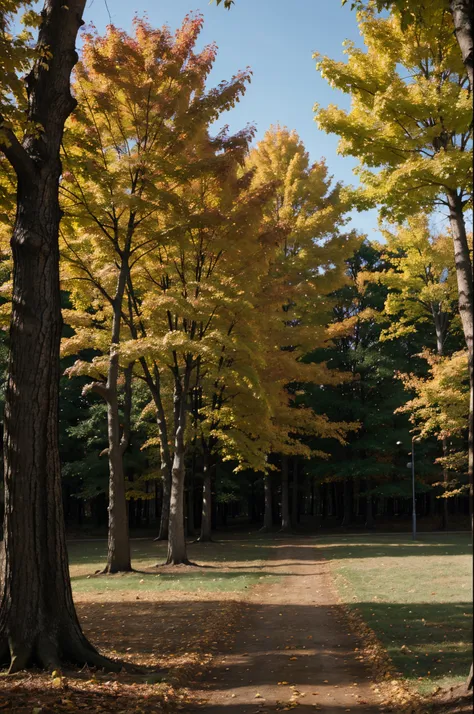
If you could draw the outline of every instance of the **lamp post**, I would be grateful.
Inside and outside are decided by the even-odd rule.
[[[416,540],[416,507],[415,484],[415,456],[414,451],[415,437],[412,437],[411,465],[412,479],[412,534],[413,540]]]

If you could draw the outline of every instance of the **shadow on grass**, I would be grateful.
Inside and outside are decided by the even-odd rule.
[[[467,676],[472,656],[472,604],[467,601],[447,604],[420,604],[360,603],[357,608],[365,620],[376,632],[399,672],[409,679],[428,678],[434,682],[441,679]],[[198,645],[209,626],[226,606],[226,601],[170,601],[163,602],[141,601],[109,602],[105,604],[93,603],[78,603],[77,608],[87,634],[95,644],[105,648],[117,650],[119,654],[128,651],[178,655]],[[268,627],[278,629],[280,623],[291,622],[296,646],[301,645],[317,658],[347,656],[343,649],[331,652],[321,648],[325,641],[324,623],[333,617],[333,610],[327,606],[267,605],[246,604],[244,610],[249,632],[263,620],[268,621]],[[281,659],[280,654],[266,652],[264,641],[242,661],[242,678],[249,667],[256,676],[256,685],[271,683],[263,679],[267,667],[260,672],[261,660],[270,657]],[[308,642],[307,635],[318,622],[322,632],[315,632],[312,641]],[[278,661],[274,666],[278,672]]]

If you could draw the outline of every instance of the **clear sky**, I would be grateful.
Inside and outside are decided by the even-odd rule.
[[[337,137],[319,131],[313,117],[313,106],[315,102],[324,106],[332,102],[347,108],[350,101],[345,95],[330,88],[317,72],[312,55],[314,51],[336,58],[342,58],[342,43],[347,38],[360,45],[362,41],[358,31],[355,14],[348,3],[342,8],[340,0],[238,0],[230,11],[204,0],[88,0],[85,15],[86,22],[92,22],[101,33],[110,21],[124,30],[130,30],[133,16],[146,14],[152,25],[159,26],[167,23],[173,31],[180,25],[185,15],[191,11],[201,11],[205,20],[199,44],[217,43],[219,51],[209,82],[211,86],[249,66],[253,72],[253,79],[243,99],[225,118],[231,130],[237,131],[248,123],[256,124],[258,140],[271,124],[280,123],[298,131],[313,161],[325,157],[331,175],[346,183],[356,182],[351,170],[356,161],[336,155]],[[355,212],[350,225],[374,238],[378,222],[376,210],[361,214]]]

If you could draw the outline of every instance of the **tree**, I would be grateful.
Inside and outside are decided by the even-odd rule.
[[[13,258],[13,286],[9,370],[5,411],[5,497],[4,550],[0,615],[0,661],[5,662],[10,658],[10,673],[35,663],[52,669],[65,660],[116,667],[97,653],[83,635],[73,605],[69,576],[62,504],[58,439],[59,351],[61,331],[58,234],[61,215],[58,192],[61,171],[60,148],[65,120],[77,105],[70,92],[70,73],[77,59],[75,43],[85,4],[84,0],[73,0],[66,6],[58,0],[47,0],[39,17],[39,29],[32,63],[23,88],[18,84],[1,94],[0,149],[14,169],[17,179],[17,210],[11,243]],[[21,3],[11,3],[2,7],[1,19],[4,29]],[[19,63],[9,67],[9,77],[15,82],[16,70],[25,68],[23,54]],[[21,121],[23,134],[21,141],[13,128]],[[11,43],[13,62],[17,44]]]
[[[263,320],[261,333],[266,345],[265,369],[262,376],[272,408],[273,433],[270,439],[272,451],[281,455],[282,495],[282,530],[291,528],[289,489],[288,461],[290,457],[309,456],[311,452],[301,437],[318,434],[343,440],[344,434],[354,425],[345,425],[339,421],[332,422],[296,400],[296,393],[305,391],[304,384],[315,383],[319,385],[338,382],[344,377],[322,364],[307,364],[301,357],[327,340],[326,325],[330,319],[332,303],[329,295],[345,282],[345,260],[360,241],[355,232],[343,233],[347,204],[343,199],[340,185],[331,186],[324,160],[310,165],[309,157],[297,133],[278,126],[270,129],[249,156],[247,163],[254,171],[254,184],[277,181],[277,190],[265,209],[265,220],[269,227],[282,226],[286,233],[270,265],[262,285],[260,312]],[[271,501],[267,482],[267,507]],[[295,467],[293,476],[294,484],[298,475]],[[269,513],[266,517],[267,526],[270,522]]]
[[[187,561],[184,522],[185,451],[192,437],[188,416],[191,391],[202,389],[202,378],[215,373],[222,358],[232,362],[241,330],[234,329],[256,306],[251,296],[258,285],[262,262],[275,246],[275,232],[260,232],[261,212],[272,186],[251,188],[249,173],[241,174],[240,168],[253,133],[251,129],[230,137],[225,130],[212,139],[205,130],[183,159],[188,167],[196,160],[196,175],[176,186],[173,210],[162,213],[163,229],[170,239],[160,249],[149,253],[146,262],[137,267],[137,278],[129,287],[137,336],[122,346],[123,360],[135,362],[143,377],[151,372],[155,389],[161,393],[161,383],[171,381],[173,406],[171,419],[164,413],[168,431],[172,438],[173,459],[168,548],[168,563],[177,564]],[[217,92],[213,97],[224,107],[244,90],[245,76],[235,80],[225,98]],[[247,374],[242,379],[248,378],[253,366],[245,364]]]
[[[420,215],[408,219],[407,225],[399,227],[395,233],[383,231],[387,242],[386,257],[389,268],[380,274],[379,279],[389,290],[384,307],[385,314],[391,319],[390,325],[381,334],[381,339],[394,339],[419,329],[426,323],[431,324],[436,338],[436,352],[441,358],[445,353],[445,346],[453,321],[457,315],[457,290],[452,239],[449,235],[432,236],[429,227],[428,216]],[[444,498],[444,528],[448,527],[448,503]],[[444,436],[442,440],[444,460],[448,457],[448,440]],[[446,492],[448,481],[448,472],[443,468],[443,480]]]
[[[187,19],[174,39],[166,29],[153,30],[143,21],[136,21],[134,38],[110,27],[106,38],[88,37],[77,75],[76,90],[81,96],[84,109],[68,130],[65,143],[68,166],[63,188],[69,226],[64,235],[64,254],[67,264],[63,285],[69,289],[75,309],[64,314],[76,333],[64,343],[65,354],[75,353],[87,346],[98,350],[92,361],[78,360],[68,373],[95,376],[94,389],[110,398],[109,378],[105,385],[102,378],[113,366],[115,403],[118,369],[134,363],[134,373],[148,385],[157,414],[161,458],[171,479],[168,562],[178,563],[187,561],[183,522],[183,497],[189,397],[194,384],[219,361],[224,344],[231,353],[234,336],[232,325],[251,309],[240,275],[257,275],[260,260],[273,246],[270,232],[260,241],[260,208],[271,187],[249,188],[250,176],[240,169],[254,131],[250,127],[231,137],[225,129],[213,138],[209,133],[210,123],[235,103],[243,92],[249,76],[245,71],[207,93],[203,87],[215,57],[215,47],[207,47],[197,55],[193,49],[203,20],[199,17]],[[118,425],[118,410],[114,404],[113,419]],[[122,471],[120,501],[124,503]]]
[[[411,421],[415,426],[422,438],[434,434],[443,444],[443,456],[437,461],[443,465],[444,476],[445,504],[448,497],[458,495],[466,490],[466,485],[459,486],[459,480],[455,475],[465,471],[467,462],[465,449],[458,442],[464,438],[469,408],[468,363],[466,351],[462,349],[449,356],[437,355],[427,351],[423,354],[429,365],[429,375],[421,377],[413,373],[400,375],[405,388],[415,395],[397,411],[409,413]],[[448,441],[452,443],[455,448],[447,449]],[[448,478],[449,471],[454,472],[453,478]]]
[[[206,158],[192,151],[211,119],[224,109],[229,108],[245,82],[244,74],[208,93],[204,93],[204,83],[214,61],[215,47],[207,47],[198,54],[193,51],[202,25],[202,17],[187,17],[174,38],[166,28],[156,30],[137,18],[133,37],[110,26],[104,39],[94,35],[86,35],[82,59],[76,72],[75,91],[81,98],[82,110],[70,124],[65,139],[67,166],[62,191],[68,216],[68,231],[64,232],[65,281],[76,309],[64,315],[77,333],[64,342],[64,353],[77,353],[81,348],[95,346],[100,353],[90,363],[79,359],[69,371],[70,375],[87,373],[96,379],[85,388],[101,395],[106,400],[108,412],[110,486],[109,499],[109,550],[106,571],[111,572],[131,569],[123,465],[123,455],[128,443],[128,429],[120,427],[118,395],[120,341],[126,328],[126,339],[143,337],[143,321],[139,314],[134,280],[144,259],[152,263],[152,254],[164,252],[175,234],[191,217],[180,214],[172,205],[179,203],[183,187],[190,178],[207,170]],[[171,455],[159,382],[159,370],[139,355],[139,369],[150,389],[155,402],[160,431],[164,490],[163,521],[167,521],[168,491],[171,475]]]
[[[358,422],[360,426],[345,444],[332,443],[320,438],[311,441],[309,446],[328,452],[331,458],[326,462],[309,461],[308,470],[317,483],[324,500],[333,500],[333,492],[343,491],[343,511],[340,525],[348,526],[351,518],[351,494],[359,494],[367,528],[375,526],[374,499],[386,497],[404,498],[410,494],[404,467],[401,471],[396,441],[408,441],[408,420],[393,413],[407,401],[402,386],[393,376],[398,371],[413,370],[417,375],[424,361],[412,356],[420,351],[427,334],[432,337],[424,328],[420,334],[409,332],[399,336],[396,344],[380,338],[384,322],[383,318],[387,289],[379,278],[388,267],[384,246],[377,246],[365,240],[353,256],[346,261],[348,283],[333,294],[333,316],[328,332],[332,340],[307,356],[308,361],[327,362],[333,369],[351,375],[351,379],[331,385],[309,388],[304,398],[309,405],[314,404],[331,419],[342,419],[349,422]],[[423,480],[431,478],[432,474],[427,468],[422,474]]]
[[[347,46],[348,62],[335,62],[324,57],[317,66],[332,85],[352,96],[351,110],[346,112],[334,106],[317,110],[317,120],[322,129],[341,135],[340,152],[360,158],[357,172],[362,182],[365,203],[381,204],[381,214],[400,221],[409,215],[441,205],[448,210],[454,249],[460,314],[470,362],[471,404],[474,397],[473,348],[473,289],[472,266],[464,215],[472,204],[472,104],[468,78],[453,31],[452,19],[447,4],[440,1],[419,8],[415,22],[406,24],[397,9],[388,18],[379,16],[371,9],[359,12],[359,24],[368,49],[366,53],[351,45]],[[473,437],[471,408],[469,446],[469,482],[473,484]]]

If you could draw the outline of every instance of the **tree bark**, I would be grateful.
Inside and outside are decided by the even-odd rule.
[[[366,512],[365,527],[370,530],[374,529],[375,525],[373,509],[373,499],[372,494],[366,494]],[[366,490],[370,492],[372,484],[368,478],[366,481]]]
[[[350,526],[351,520],[351,511],[352,513],[351,505],[351,493],[350,482],[348,478],[344,478],[343,483],[343,517],[341,527],[346,528]]]
[[[188,392],[190,372],[187,366],[183,382],[179,376],[175,377],[174,400],[175,430],[174,453],[172,472],[168,545],[167,564],[189,564],[187,553],[184,523],[184,493],[185,471],[185,438],[186,416],[186,401]]]
[[[128,519],[123,461],[123,454],[127,445],[126,441],[122,439],[119,415],[118,394],[119,359],[116,346],[117,341],[113,337],[107,384],[108,393],[107,408],[108,437],[109,447],[108,452],[109,462],[108,549],[107,564],[104,570],[105,574],[132,571],[131,562]]]
[[[471,530],[474,534],[473,502],[474,490],[474,437],[473,433],[474,405],[474,313],[472,265],[466,231],[461,198],[455,191],[448,191],[447,197],[450,213],[450,224],[453,237],[459,300],[459,307],[465,340],[468,352],[468,363],[470,388],[469,407],[468,462],[469,499],[470,503]]]
[[[472,0],[450,0],[450,8],[453,18],[456,38],[458,42],[466,69],[468,75],[471,93],[474,93],[473,69],[474,63],[473,19],[473,7]]]
[[[212,540],[211,527],[212,492],[212,482],[210,456],[208,449],[204,445],[203,454],[203,481],[202,504],[202,511],[201,528],[199,540],[201,542],[209,542]]]
[[[59,667],[63,661],[120,669],[119,665],[100,656],[83,635],[74,609],[69,574],[62,501],[58,438],[59,352],[62,325],[60,307],[58,234],[61,214],[57,192],[61,173],[60,148],[65,121],[76,104],[70,93],[70,73],[77,59],[75,43],[85,4],[84,0],[71,0],[65,9],[59,0],[45,1],[38,37],[38,47],[48,47],[52,55],[44,67],[44,59],[38,60],[28,78],[28,119],[43,127],[40,136],[26,134],[22,144],[12,135],[9,146],[0,146],[18,175],[17,212],[11,243],[13,258],[13,288],[8,385],[6,390],[4,450],[5,507],[0,616],[0,663],[10,662],[10,674],[33,664],[48,668]]]
[[[291,531],[289,502],[289,483],[288,460],[288,456],[284,454],[282,455],[281,470],[281,531]]]
[[[171,489],[172,467],[172,460],[171,455],[167,441],[167,435],[162,439],[162,431],[159,424],[161,460],[162,486],[162,507],[159,532],[157,540],[168,540],[169,524],[170,503]]]
[[[106,384],[97,382],[86,385],[82,393],[97,392],[107,403],[107,417],[109,476],[108,533],[108,548],[107,563],[103,573],[128,572],[132,570],[131,563],[127,506],[123,460],[123,454],[128,444],[127,426],[121,429],[119,414],[118,393],[118,382],[120,369],[118,347],[120,340],[122,317],[122,307],[128,270],[127,254],[123,255],[113,303],[111,342],[107,380]]]
[[[294,461],[293,469],[292,490],[292,495],[291,518],[291,524],[293,529],[297,527],[298,521],[298,497],[299,493],[298,482],[298,462],[295,456]]]
[[[264,474],[264,522],[263,526],[262,531],[267,532],[271,530],[273,526],[272,487],[270,474]]]

